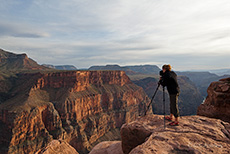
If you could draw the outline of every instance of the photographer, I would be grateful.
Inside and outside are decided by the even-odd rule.
[[[177,76],[175,72],[173,71],[171,71],[171,65],[163,65],[162,67],[162,71],[160,73],[161,77],[160,78],[159,84],[160,84],[165,87],[166,85],[170,98],[170,116],[166,116],[165,119],[173,122],[168,125],[175,126],[179,125],[178,116],[179,118],[178,102],[179,90],[179,86],[177,80]],[[175,121],[173,121],[173,115],[175,117]]]

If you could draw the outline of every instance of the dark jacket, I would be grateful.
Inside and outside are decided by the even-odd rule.
[[[166,71],[162,76],[162,78],[160,82],[162,86],[167,86],[168,93],[171,94],[178,94],[180,91],[179,86],[177,80],[177,74],[173,71]]]

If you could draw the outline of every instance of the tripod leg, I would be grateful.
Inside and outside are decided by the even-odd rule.
[[[163,85],[163,101],[164,115],[164,130],[165,128],[165,87]]]
[[[154,93],[154,95],[153,95],[149,104],[147,107],[147,108],[144,114],[145,116],[147,114],[147,110],[148,111],[151,104],[159,88],[160,84],[159,83]]]

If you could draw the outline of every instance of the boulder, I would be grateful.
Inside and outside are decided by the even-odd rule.
[[[95,146],[89,154],[123,154],[123,153],[121,145],[121,141],[106,141],[102,142]]]

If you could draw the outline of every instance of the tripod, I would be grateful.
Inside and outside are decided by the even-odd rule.
[[[164,115],[164,130],[166,126],[165,125],[165,86],[163,86],[163,101]]]
[[[149,110],[150,105],[151,105],[154,98],[160,86],[159,82],[158,85],[152,97],[150,102],[147,107],[146,112],[145,110],[144,117],[146,115],[148,110]],[[164,130],[166,126],[165,125],[165,86],[163,86],[163,103],[164,117]]]
[[[149,110],[150,105],[151,105],[154,98],[160,86],[159,82],[158,85],[154,93],[154,95],[153,95],[149,104],[147,107],[146,111],[145,111],[144,115],[146,115],[148,110]]]

